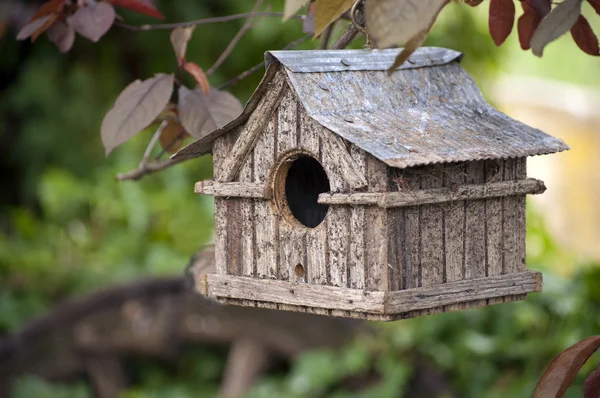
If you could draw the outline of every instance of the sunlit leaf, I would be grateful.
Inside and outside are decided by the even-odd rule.
[[[164,15],[148,0],[109,0],[110,3],[114,5],[132,10],[136,12],[150,16],[159,19],[164,19]]]
[[[181,147],[185,139],[190,136],[183,130],[183,127],[179,121],[173,120],[168,120],[167,125],[162,129],[161,134],[159,139],[163,149],[169,153],[174,153],[178,151]]]
[[[184,64],[188,44],[192,36],[194,30],[194,26],[191,27],[177,28],[172,31],[170,37],[171,43],[175,53],[177,59],[180,65]]]
[[[417,35],[424,30],[429,30],[441,10],[448,2],[448,0],[371,0],[366,2],[366,22],[368,31],[370,32],[378,47],[388,47],[400,43],[405,43]]]
[[[586,339],[568,348],[555,357],[543,374],[536,386],[533,396],[533,398],[562,398],[564,394],[573,381],[576,375],[580,369],[588,359],[600,346],[600,336],[595,336]]]
[[[354,0],[316,0],[314,12],[315,16],[315,22],[314,35],[315,37],[321,34],[326,27],[335,21],[344,13],[352,7]]]
[[[284,10],[283,21],[285,21],[298,12],[301,8],[307,4],[310,0],[287,0],[285,1]]]
[[[75,39],[75,31],[70,25],[63,21],[59,21],[52,25],[49,29],[47,33],[50,40],[56,45],[58,49],[61,53],[65,53],[69,51],[72,47]]]
[[[50,0],[43,4],[36,12],[31,19],[30,22],[45,16],[52,14],[60,14],[63,12],[65,4],[65,0]]]
[[[137,80],[130,84],[119,96],[114,105],[104,118],[101,128],[101,135],[107,156],[115,148],[124,143],[152,123],[168,103],[173,90],[174,75],[158,74],[154,77],[143,81]]]
[[[584,383],[583,390],[583,398],[598,398],[600,395],[600,366],[589,374]]]
[[[209,133],[223,126],[241,114],[243,107],[238,99],[228,92],[219,90],[214,88],[210,89],[210,97],[201,91],[191,90],[182,85],[179,89],[179,100],[178,111],[181,122],[187,132],[192,136],[196,138],[200,138]]]
[[[206,95],[210,95],[210,84],[202,68],[195,63],[191,62],[184,63],[184,69],[194,78],[201,88]]]
[[[513,0],[490,0],[489,21],[489,29],[493,40],[496,46],[500,46],[510,34],[513,28],[515,16],[515,6]]]
[[[528,50],[530,47],[530,42],[532,37],[540,23],[542,19],[534,9],[526,2],[522,2],[523,7],[524,11],[523,15],[519,18],[518,23],[518,30],[520,45],[523,50]]]
[[[542,57],[544,49],[546,45],[569,31],[578,20],[581,10],[582,0],[565,0],[558,5],[543,19],[530,42],[533,54]]]
[[[424,42],[428,36],[429,30],[425,29],[409,40],[406,44],[403,49],[400,53],[396,58],[393,64],[389,69],[387,74],[390,74],[404,63]]]
[[[97,42],[111,27],[115,19],[116,14],[114,8],[111,4],[104,2],[100,2],[95,4],[80,8],[73,15],[68,18],[68,23],[80,34],[93,42]]]
[[[580,49],[586,53],[590,55],[596,56],[600,55],[600,51],[598,39],[588,21],[583,15],[580,15],[578,20],[575,24],[571,29],[571,33],[574,40]]]

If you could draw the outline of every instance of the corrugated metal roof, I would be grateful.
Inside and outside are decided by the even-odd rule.
[[[459,64],[460,54],[450,50],[431,48],[421,48],[411,58],[412,65],[394,72],[390,78],[385,71],[399,49],[374,51],[356,50],[271,52],[266,58],[271,63],[263,80],[250,100],[241,116],[227,125],[181,150],[175,157],[180,158],[196,157],[208,152],[213,139],[244,123],[267,90],[267,84],[281,64],[296,95],[310,116],[325,127],[391,166],[401,168],[435,163],[530,156],[559,152],[569,148],[562,141],[512,119],[491,107],[485,100],[471,78]],[[335,63],[336,59],[349,69],[339,72]],[[365,62],[365,67],[358,67],[361,59]]]
[[[355,71],[386,71],[393,63],[402,49],[387,49],[375,50],[337,50],[315,51],[270,51],[265,54],[267,65],[276,60],[295,73]],[[437,47],[425,47],[414,53],[400,68],[401,70],[443,65],[461,58],[462,54],[456,51]]]

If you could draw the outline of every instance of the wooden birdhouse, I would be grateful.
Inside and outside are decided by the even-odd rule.
[[[385,72],[400,50],[273,51],[266,54],[267,72],[240,117],[180,151],[175,158],[184,159],[213,152],[214,179],[196,183],[195,193],[215,196],[216,273],[196,277],[197,290],[224,303],[386,321],[524,299],[528,292],[541,291],[541,274],[525,269],[526,194],[540,194],[546,189],[542,181],[527,178],[526,157],[568,150],[564,142],[512,119],[491,107],[460,64],[461,54],[444,48],[421,48],[391,77]]]

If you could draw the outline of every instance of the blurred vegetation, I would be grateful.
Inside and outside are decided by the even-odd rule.
[[[99,137],[100,120],[121,89],[132,80],[174,70],[176,66],[166,31],[132,33],[114,29],[97,45],[78,38],[72,53],[61,56],[45,38],[34,44],[13,41],[14,31],[0,39],[2,92],[0,99],[0,264],[0,335],[13,331],[66,297],[145,276],[181,274],[190,255],[212,239],[212,201],[192,194],[193,182],[212,175],[209,156],[133,182],[117,183],[115,174],[136,167],[152,132],[146,131],[105,159]],[[547,364],[559,351],[583,338],[597,333],[600,326],[600,269],[592,266],[584,267],[568,281],[546,265],[573,258],[555,244],[544,228],[543,216],[529,208],[528,239],[530,269],[544,270],[545,292],[533,295],[526,301],[375,326],[378,333],[360,337],[343,351],[318,351],[299,357],[289,370],[270,374],[248,396],[253,397],[395,397],[404,391],[413,372],[412,358],[419,352],[444,372],[461,397],[527,397]],[[583,81],[599,82],[593,79],[595,61],[583,54],[566,38],[549,47],[543,61],[514,50],[518,42],[514,32],[506,46],[496,50],[486,30],[487,22],[481,13],[463,5],[452,5],[443,15],[426,44],[450,47],[466,53],[464,65],[483,88],[499,72],[513,71]],[[206,397],[215,395],[225,360],[225,352],[192,349],[175,370],[153,362],[133,363],[135,386],[124,397]],[[279,49],[303,35],[298,21],[281,22],[276,17],[256,24],[211,81],[216,86],[260,62],[266,49]],[[188,50],[188,59],[208,69],[240,26],[241,22],[198,27]],[[235,0],[192,2],[181,0],[162,0],[158,5],[171,22],[247,11],[247,4]],[[14,394],[17,398],[91,397],[87,384],[56,386],[27,376],[19,381]],[[245,102],[262,76],[260,72],[234,86],[231,91]],[[587,363],[567,397],[581,396],[582,378],[598,364],[597,356]],[[363,393],[352,393],[350,378],[365,380]],[[123,11],[131,23],[148,23],[148,19]],[[550,72],[539,65],[550,65],[559,53],[564,59]],[[319,43],[309,41],[300,48],[315,48]]]

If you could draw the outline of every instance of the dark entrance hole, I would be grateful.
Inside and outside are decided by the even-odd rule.
[[[291,213],[299,222],[308,227],[313,228],[319,225],[324,219],[327,212],[328,206],[317,203],[319,194],[330,191],[330,185],[326,174],[320,163],[315,159],[306,155],[302,155],[292,162],[288,170],[285,182],[285,190],[286,200]]]

